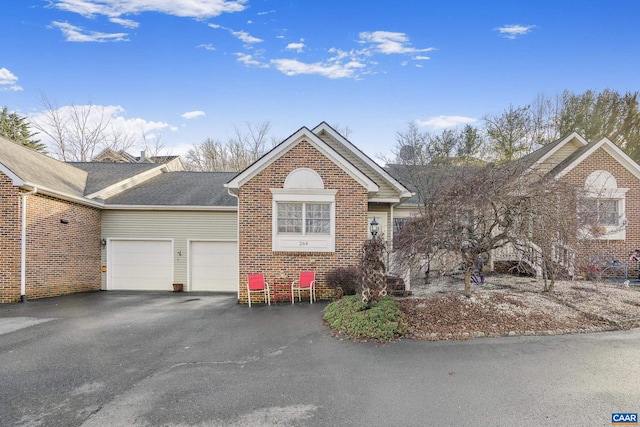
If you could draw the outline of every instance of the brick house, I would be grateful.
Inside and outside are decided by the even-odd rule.
[[[622,263],[631,262],[628,255],[640,246],[640,166],[607,138],[592,142],[587,141],[576,132],[545,146],[523,158],[522,162],[529,162],[529,171],[537,171],[567,182],[584,192],[590,200],[589,208],[597,213],[603,233],[598,236],[585,236],[584,254],[576,254],[578,265],[590,264],[589,257],[614,257]],[[639,265],[629,265],[630,270],[637,270]]]
[[[99,205],[83,197],[86,173],[71,166],[35,152],[5,139],[0,137],[1,150],[0,165],[0,266],[0,302],[14,302],[26,297],[39,298],[100,289],[100,246],[99,241],[101,216]]]
[[[241,173],[185,172],[179,159],[168,159],[163,163],[133,162],[63,163],[0,137],[0,302],[11,302],[93,290],[141,290],[170,291],[175,283],[183,284],[185,291],[233,292],[241,303],[248,302],[245,287],[247,273],[264,273],[268,281],[295,278],[299,271],[310,269],[317,272],[318,298],[330,296],[323,277],[331,268],[356,264],[371,221],[375,218],[386,240],[392,240],[395,221],[415,213],[411,190],[324,122],[312,129],[302,127]],[[594,208],[605,211],[607,233],[591,241],[593,252],[608,253],[626,260],[629,251],[640,246],[640,167],[607,139],[590,143],[575,133],[552,143],[521,159],[533,171],[543,171],[594,193]]]
[[[329,297],[330,293],[323,280],[324,275],[334,267],[357,265],[362,243],[368,237],[370,221],[375,217],[386,237],[392,235],[388,225],[392,224],[393,208],[411,197],[411,193],[393,177],[324,122],[312,130],[303,127],[225,185],[238,200],[239,278],[251,273],[262,272],[268,278],[295,278],[299,271],[312,270],[316,271],[318,298]],[[246,289],[241,285],[239,292],[239,301],[246,302]]]

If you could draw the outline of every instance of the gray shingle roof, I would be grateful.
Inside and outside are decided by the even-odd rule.
[[[130,178],[146,171],[160,166],[161,165],[150,163],[119,163],[97,162],[69,162],[68,164],[87,172],[89,174],[84,194],[86,195],[94,193],[116,183]]]
[[[106,200],[106,205],[138,205],[161,206],[208,206],[231,207],[237,206],[237,199],[229,194],[223,185],[237,174],[233,172],[181,172],[166,172]]]
[[[42,186],[60,193],[79,197],[83,196],[87,178],[87,172],[42,154],[3,137],[0,137],[0,163],[23,181],[38,186]]]

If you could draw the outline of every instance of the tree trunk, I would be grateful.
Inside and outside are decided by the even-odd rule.
[[[464,281],[464,294],[467,298],[471,296],[471,282],[472,268],[468,268],[465,270]]]

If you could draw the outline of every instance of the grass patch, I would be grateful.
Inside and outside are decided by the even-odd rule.
[[[395,299],[389,296],[385,297],[376,305],[370,308],[362,302],[360,296],[354,295],[345,297],[328,305],[325,309],[324,319],[333,330],[344,334],[354,339],[371,339],[381,341],[389,341],[404,334],[406,327],[403,316]]]

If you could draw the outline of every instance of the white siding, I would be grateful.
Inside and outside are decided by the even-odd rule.
[[[216,240],[237,241],[237,211],[128,211],[104,210],[102,214],[102,238],[157,239],[170,239],[174,241],[173,254],[173,262],[174,268],[173,283],[181,283],[187,286],[188,280],[188,240]],[[104,248],[102,254],[103,258],[102,265],[107,266],[106,252]],[[102,289],[106,289],[106,273],[103,273]]]

